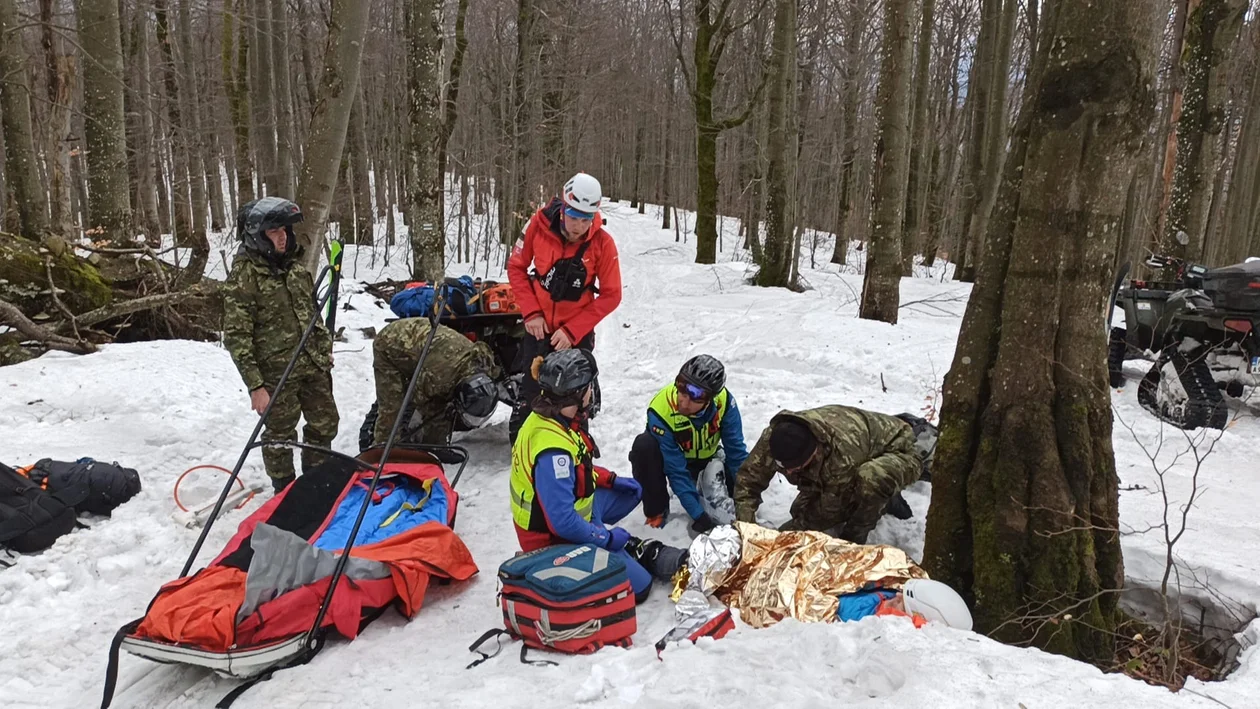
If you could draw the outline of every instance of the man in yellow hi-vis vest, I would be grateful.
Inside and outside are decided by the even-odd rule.
[[[728,500],[734,489],[736,474],[748,454],[743,435],[741,415],[734,396],[726,389],[724,365],[713,356],[702,354],[691,358],[682,366],[675,380],[653,398],[648,408],[646,430],[635,439],[630,454],[633,475],[643,488],[643,506],[648,526],[659,527],[665,524],[671,488],[692,520],[691,529],[697,533],[709,532],[716,524],[727,524],[733,521],[733,504],[728,502],[727,518],[714,519],[712,514],[722,516],[712,505],[713,496]]]
[[[552,353],[535,362],[530,374],[536,379],[541,393],[532,402],[532,411],[523,422],[513,447],[510,479],[512,515],[521,549],[527,552],[559,543],[592,544],[623,556],[638,603],[646,598],[653,578],[634,553],[642,546],[622,527],[607,528],[605,524],[616,524],[638,505],[643,491],[636,481],[593,464],[594,443],[582,425],[591,404],[593,384],[598,371],[594,357],[588,350],[568,349]]]

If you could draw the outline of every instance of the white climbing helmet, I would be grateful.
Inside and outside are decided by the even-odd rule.
[[[570,179],[564,186],[562,195],[565,206],[588,215],[593,215],[599,208],[602,198],[602,189],[598,180],[589,174],[579,172]]]
[[[965,602],[960,595],[949,586],[941,582],[928,579],[910,579],[903,587],[903,604],[907,613],[920,615],[930,621],[939,622],[953,628],[971,631],[973,623],[972,616]]]

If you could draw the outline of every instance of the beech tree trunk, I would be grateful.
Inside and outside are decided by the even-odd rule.
[[[1100,318],[1110,291],[1112,257],[1123,217],[1127,188],[1153,115],[1156,53],[1152,23],[1167,17],[1158,4],[1143,0],[1058,0],[1040,24],[1041,47],[1029,78],[973,292],[966,311],[952,367],[946,376],[940,438],[933,469],[933,498],[928,514],[924,564],[933,578],[952,585],[973,603],[976,629],[1005,642],[1029,643],[1050,651],[1097,662],[1114,662],[1114,634],[1123,570],[1118,529],[1118,483],[1112,446],[1112,412],[1106,372],[1106,339]]]
[[[120,245],[130,245],[132,238],[125,135],[123,64],[117,0],[81,0],[78,13],[79,41],[86,58],[84,62],[84,140],[87,157],[88,191],[85,230],[92,238],[106,239]]]
[[[287,198],[296,192],[294,149],[293,103],[290,84],[289,37],[290,31],[285,0],[270,0],[271,54],[271,67],[276,126],[276,173],[277,183],[273,193]]]
[[[445,275],[445,243],[443,189],[444,176],[440,169],[438,156],[442,130],[439,111],[440,97],[442,3],[438,0],[409,0],[407,7],[410,125],[409,165],[412,172],[409,176],[410,239],[412,247],[412,277],[438,283]]]
[[[909,173],[907,187],[907,207],[902,249],[903,276],[913,276],[913,260],[923,241],[923,225],[926,217],[927,197],[930,182],[929,177],[934,152],[930,138],[929,107],[930,62],[935,15],[935,0],[923,0],[916,52],[914,92],[912,107]]]
[[[794,237],[793,205],[795,200],[796,135],[794,122],[797,12],[796,0],[777,0],[772,41],[767,120],[768,124],[766,185],[767,193],[767,234],[756,280],[758,286],[788,287],[791,283]]]
[[[327,229],[329,205],[336,186],[351,108],[359,82],[362,52],[368,23],[369,4],[355,0],[333,0],[329,36],[329,48],[326,54],[316,108],[312,118],[296,200],[307,217],[298,228],[299,243],[306,248],[307,265],[313,270],[319,261]]]
[[[30,94],[14,0],[0,0],[0,116],[3,120],[5,155],[5,172],[8,190],[16,203],[21,231],[32,238],[41,238],[48,229],[45,193],[40,183],[30,119]]]
[[[868,241],[867,260],[859,317],[893,324],[897,323],[899,307],[899,289],[902,270],[902,233],[908,176],[908,108],[911,80],[913,0],[885,0],[883,56],[877,100],[879,131],[876,147],[875,206],[871,235]]]
[[[229,8],[230,0],[226,0],[223,15],[223,52],[222,59],[224,79],[233,130],[235,166],[234,184],[237,196],[238,207],[254,198],[254,164],[250,144],[250,111],[248,85],[249,58],[249,41],[250,33],[240,14],[246,0],[235,0],[234,6]]]
[[[50,230],[64,238],[71,234],[75,221],[71,206],[70,145],[71,135],[71,104],[73,99],[76,62],[73,55],[65,53],[57,39],[53,26],[53,0],[40,0],[41,43],[44,51],[47,97],[49,103],[46,150],[45,159],[47,163],[50,215]],[[147,112],[143,119],[148,120]]]
[[[1176,128],[1176,154],[1172,188],[1163,238],[1156,248],[1161,253],[1195,261],[1202,259],[1215,171],[1218,165],[1220,135],[1225,125],[1225,109],[1229,91],[1226,60],[1237,40],[1249,3],[1244,0],[1203,0],[1187,17],[1183,71],[1185,78],[1182,109]],[[1183,230],[1188,238],[1188,244],[1180,244],[1176,235]]]

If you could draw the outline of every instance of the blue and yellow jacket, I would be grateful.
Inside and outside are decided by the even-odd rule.
[[[691,474],[689,464],[703,464],[714,456],[720,443],[724,452],[726,477],[733,488],[737,472],[748,455],[744,439],[740,413],[734,396],[725,389],[696,416],[688,417],[676,411],[677,387],[672,382],[654,397],[647,411],[647,429],[659,445],[664,462],[664,472],[671,488],[690,517],[696,519],[704,513],[700,495]]]

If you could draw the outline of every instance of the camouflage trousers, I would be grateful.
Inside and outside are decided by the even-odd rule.
[[[779,528],[784,531],[795,530],[821,530],[834,537],[862,544],[883,515],[890,499],[897,493],[918,481],[921,471],[921,462],[914,448],[914,439],[908,427],[904,435],[898,435],[881,454],[858,466],[850,483],[836,493],[845,501],[845,509],[834,519],[812,519],[801,496],[791,506],[792,519]]]
[[[275,398],[261,440],[265,442],[276,441],[296,441],[299,418],[304,416],[303,443],[329,448],[337,433],[339,425],[339,415],[333,395],[331,372],[299,363],[277,397],[274,384],[280,377],[268,378],[265,385]],[[263,447],[263,458],[267,474],[275,480],[294,476],[293,449],[286,447]],[[325,456],[303,449],[301,453],[301,471],[306,472],[324,460]]]
[[[403,406],[403,400],[416,364],[415,356],[405,352],[397,352],[387,348],[374,346],[373,368],[378,414],[373,433],[373,445],[384,445]],[[438,380],[457,379],[437,376],[427,368],[421,372],[411,403],[409,420],[403,422],[398,441],[403,442],[434,444],[445,444],[449,442],[453,427],[449,397],[436,396],[434,390],[444,388]]]

